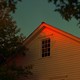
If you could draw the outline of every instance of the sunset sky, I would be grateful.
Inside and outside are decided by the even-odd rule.
[[[30,33],[31,35],[31,32],[35,30],[41,23],[41,22],[45,22],[53,26],[65,31],[74,35],[80,38],[80,29],[77,25],[78,21],[77,21],[74,19],[72,19],[72,20],[68,22],[63,19],[62,18],[59,13],[55,12],[54,11],[55,7],[52,3],[48,3],[48,0],[22,0],[22,2],[19,2],[17,6],[17,9],[15,14],[13,14],[14,20],[16,20],[17,24],[18,27],[21,28],[21,32],[27,37]]]

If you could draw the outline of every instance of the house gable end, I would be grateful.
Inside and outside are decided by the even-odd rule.
[[[55,28],[55,27],[45,23],[46,22],[42,22],[40,26],[31,33],[30,36],[27,37],[23,44],[24,44],[24,45],[29,43],[41,33],[43,29],[44,30],[46,28],[51,31],[55,32],[64,36],[70,39],[79,43],[80,43],[80,38],[78,38],[75,36],[73,36],[73,35],[63,31],[57,28]],[[47,30],[46,32],[48,33]]]

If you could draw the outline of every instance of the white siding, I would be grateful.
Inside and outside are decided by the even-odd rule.
[[[28,44],[26,44],[26,47],[29,48],[29,51],[28,51],[26,56],[24,57],[23,62],[22,60],[23,65],[28,65],[28,63],[33,65],[33,80],[80,80],[80,43],[73,40],[63,35],[47,29],[46,28]],[[43,57],[42,59],[41,43],[42,39],[47,38],[48,36],[51,40],[51,52],[50,56],[46,57]]]

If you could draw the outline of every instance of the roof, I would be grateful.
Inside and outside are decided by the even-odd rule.
[[[69,33],[59,29],[55,27],[44,22],[42,22],[30,35],[26,38],[23,44],[25,45],[26,44],[33,40],[43,29],[48,28],[54,31],[55,32],[65,36],[68,38],[69,38],[79,43],[80,43],[80,38],[77,37]]]

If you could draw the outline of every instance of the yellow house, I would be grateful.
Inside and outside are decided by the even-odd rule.
[[[55,27],[48,24],[44,22],[42,22],[40,26],[34,31],[31,34],[24,42],[24,44],[28,50],[26,53],[27,54],[22,60],[18,60],[18,64],[24,65],[24,66],[32,64],[33,66],[33,70],[32,68],[33,75],[32,75],[30,80],[80,80],[80,38],[78,38],[68,33],[56,28]]]

